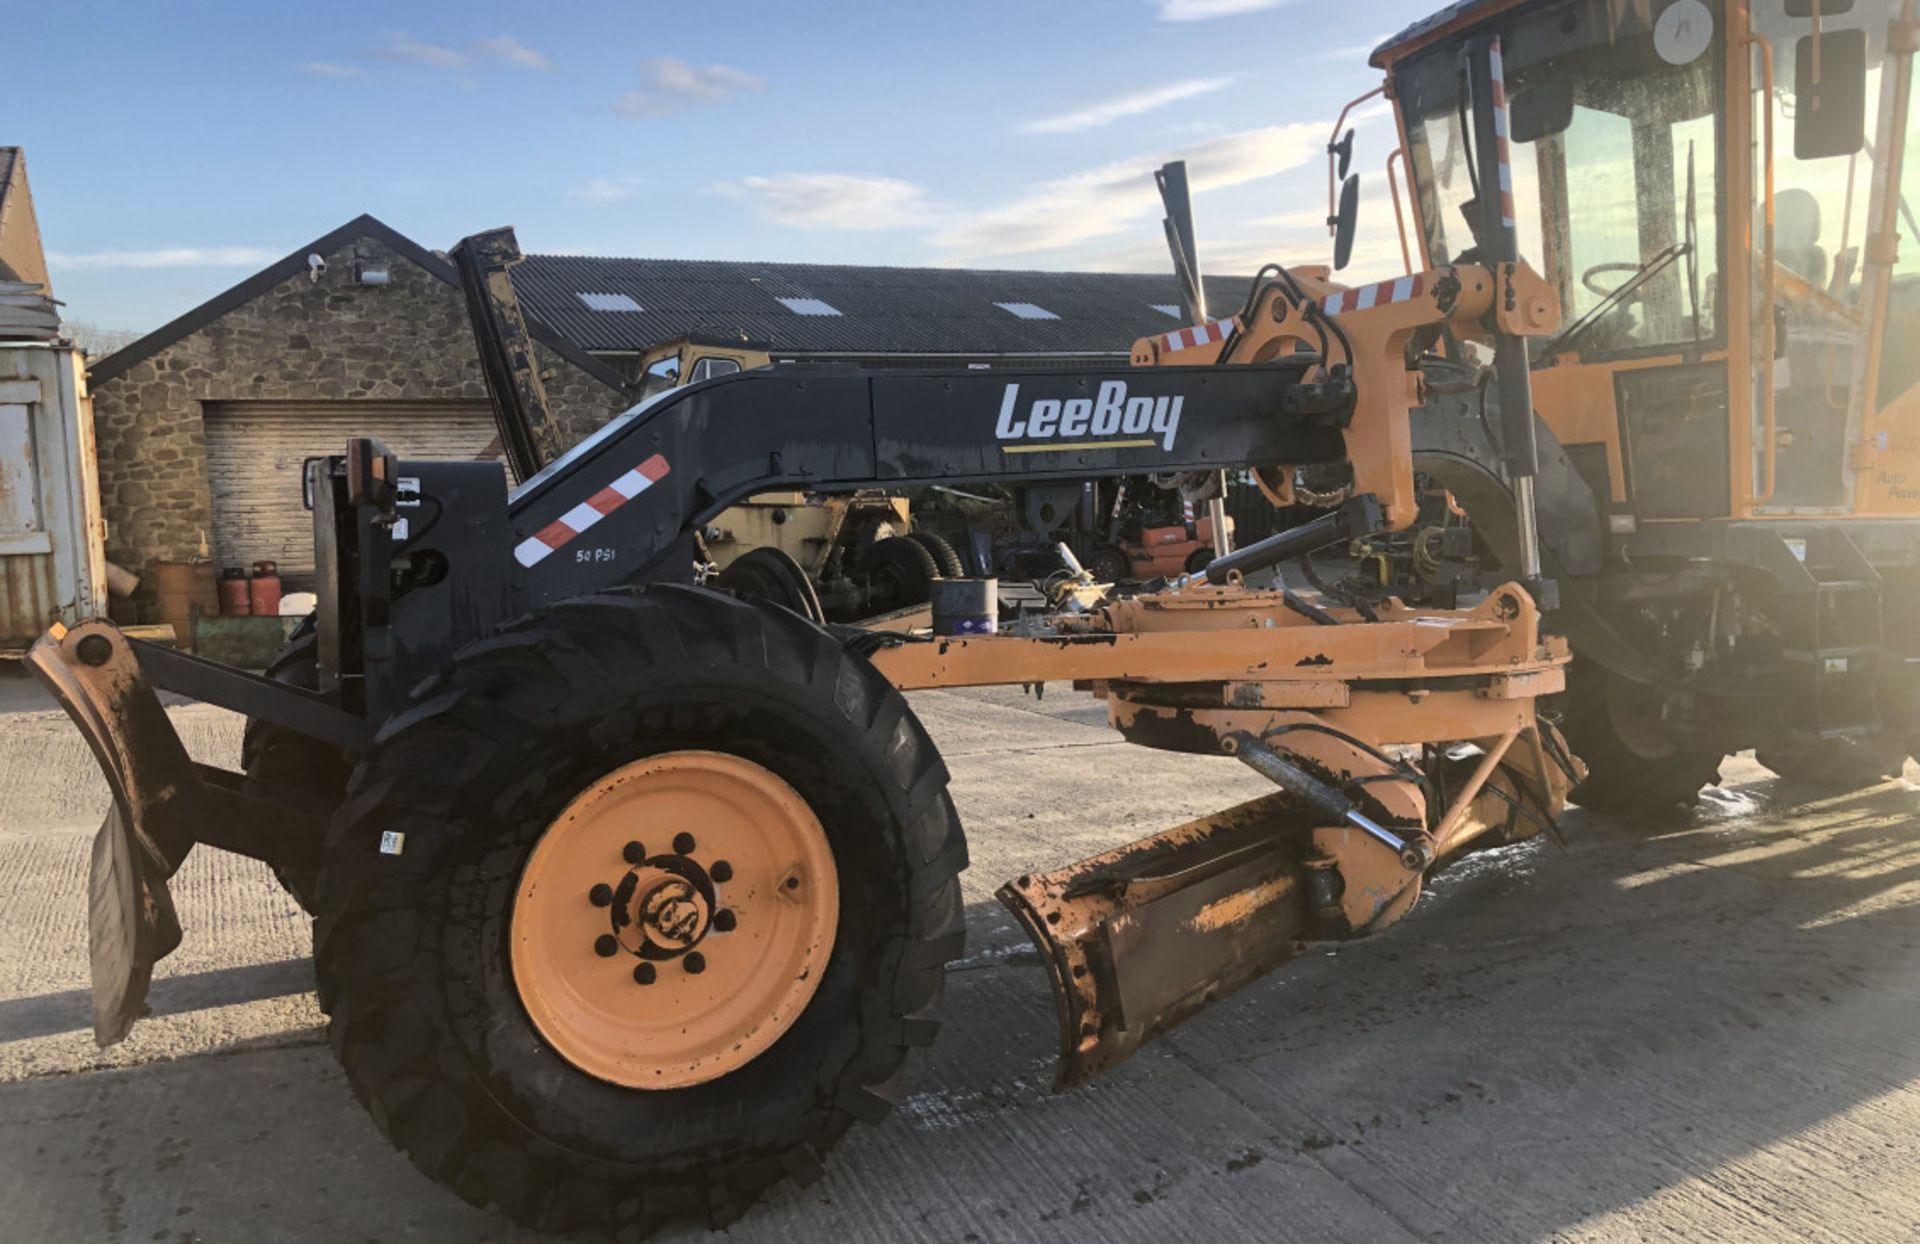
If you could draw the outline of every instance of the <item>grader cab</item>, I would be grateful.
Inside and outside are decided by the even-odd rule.
[[[1540,451],[1540,543],[1561,597],[1553,618],[1576,652],[1566,725],[1594,772],[1577,799],[1637,812],[1692,799],[1725,754],[1753,746],[1782,775],[1831,787],[1860,785],[1897,771],[1916,744],[1919,646],[1909,619],[1920,596],[1920,338],[1920,259],[1912,79],[1918,27],[1910,0],[1483,0],[1454,5],[1384,43],[1374,55],[1399,133],[1384,170],[1401,236],[1375,230],[1373,258],[1415,272],[1482,253],[1476,202],[1488,194],[1463,53],[1474,39],[1499,38],[1511,111],[1509,178],[1496,188],[1514,220],[1519,254],[1537,269],[1566,312],[1559,329],[1527,341]],[[1413,461],[1472,514],[1485,566],[1518,566],[1497,410],[1511,396],[1484,383],[1480,347],[1441,338],[1422,342],[1427,398],[1413,418]],[[1333,158],[1349,181],[1359,176],[1350,132]]]

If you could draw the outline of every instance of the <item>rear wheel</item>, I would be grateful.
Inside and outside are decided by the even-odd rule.
[[[1784,779],[1816,789],[1837,792],[1870,787],[1902,773],[1909,741],[1891,735],[1877,734],[1858,737],[1824,740],[1798,745],[1780,745],[1757,750],[1756,759]]]
[[[1694,803],[1701,788],[1718,782],[1721,753],[1691,746],[1664,718],[1659,690],[1627,679],[1587,660],[1576,658],[1571,667],[1565,731],[1570,747],[1588,766],[1588,777],[1572,789],[1571,799],[1585,807],[1606,812],[1645,813]]]
[[[824,631],[784,610],[697,589],[662,587],[631,595],[583,598],[468,648],[404,710],[360,768],[329,845],[314,954],[331,1040],[352,1085],[386,1135],[432,1178],[535,1229],[643,1232],[683,1215],[725,1224],[777,1179],[817,1175],[822,1154],[854,1120],[878,1121],[898,1097],[910,1051],[935,1035],[946,961],[959,952],[965,928],[957,878],[966,853],[938,754],[896,688]]]
[[[1086,568],[1097,583],[1117,584],[1132,578],[1132,562],[1123,548],[1109,544],[1096,548],[1087,560]]]

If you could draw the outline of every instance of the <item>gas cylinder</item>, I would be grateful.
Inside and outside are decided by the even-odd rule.
[[[279,616],[282,587],[275,561],[255,561],[249,587],[252,614],[256,616]]]
[[[223,570],[218,586],[220,615],[231,617],[248,616],[253,612],[250,601],[250,589],[245,570],[238,567],[230,567]]]

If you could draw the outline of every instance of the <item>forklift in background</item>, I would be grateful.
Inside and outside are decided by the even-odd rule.
[[[871,489],[831,494],[781,488],[744,498],[715,516],[698,535],[703,572],[718,586],[756,595],[820,622],[849,622],[912,611],[928,603],[935,580],[965,573],[958,551],[939,533],[914,529],[908,499],[893,490]],[[526,335],[523,311],[507,272],[522,256],[510,227],[465,238],[453,251],[476,326],[496,422],[516,479],[527,479],[558,457],[561,447],[551,435],[548,398],[536,369],[517,364]],[[680,388],[769,366],[772,360],[764,343],[686,335],[647,348],[638,359],[638,399],[643,408]]]

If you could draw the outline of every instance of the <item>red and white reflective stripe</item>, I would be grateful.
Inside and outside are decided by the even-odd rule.
[[[1237,328],[1237,318],[1229,317],[1165,334],[1160,338],[1163,351],[1172,352],[1223,341]]]
[[[1323,299],[1322,308],[1327,315],[1336,315],[1351,311],[1370,309],[1375,306],[1407,301],[1424,293],[1424,275],[1416,274],[1332,294]]]
[[[1495,157],[1497,165],[1503,228],[1516,228],[1517,216],[1514,194],[1510,146],[1509,112],[1500,39],[1496,38],[1492,41],[1489,54],[1492,103],[1496,145]]]
[[[669,473],[669,464],[663,456],[655,454],[552,522],[519,544],[515,550],[516,560],[523,566],[532,567],[663,478]]]

